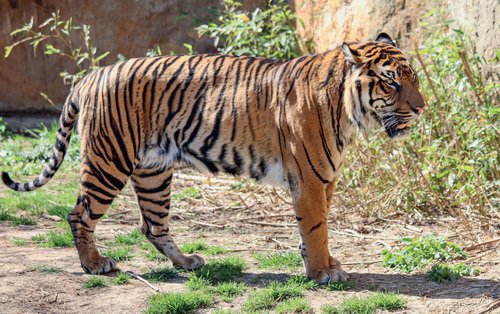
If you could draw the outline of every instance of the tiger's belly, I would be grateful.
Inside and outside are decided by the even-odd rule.
[[[284,168],[282,160],[276,157],[271,157],[256,150],[252,143],[247,147],[232,147],[228,144],[219,145],[217,149],[213,149],[210,153],[202,153],[198,147],[180,147],[170,140],[168,144],[163,145],[153,144],[148,144],[140,150],[138,158],[141,167],[146,168],[162,168],[166,169],[174,167],[177,164],[186,164],[192,168],[202,173],[208,174],[225,173],[245,178],[254,178],[259,182],[282,188],[289,188],[286,181]]]

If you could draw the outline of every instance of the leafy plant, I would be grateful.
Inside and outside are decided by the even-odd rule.
[[[446,264],[438,264],[433,266],[428,274],[431,279],[438,282],[444,282],[449,280],[453,282],[457,281],[457,280],[463,276],[475,276],[481,271],[477,268],[473,268],[473,262],[469,266],[465,265],[461,262],[461,263],[454,266]]]
[[[17,40],[11,45],[5,47],[5,59],[9,56],[15,46],[25,42],[30,42],[34,49],[35,55],[39,44],[46,41],[44,53],[48,55],[56,54],[74,61],[78,69],[76,73],[70,73],[66,71],[60,73],[65,83],[69,81],[72,87],[82,78],[87,74],[99,67],[99,62],[109,54],[107,51],[97,56],[97,48],[94,46],[90,37],[90,26],[86,25],[78,26],[73,25],[72,17],[67,20],[62,20],[59,10],[52,13],[51,17],[38,26],[39,31],[33,30],[33,18],[21,28],[15,30],[11,32],[10,36],[21,36],[21,39]],[[75,40],[74,35],[78,31],[85,44],[85,48],[77,47],[74,44]],[[53,104],[46,95],[42,93],[43,96]]]
[[[466,256],[461,247],[446,240],[446,237],[438,237],[434,235],[430,236],[420,237],[414,239],[408,238],[404,238],[401,240],[405,243],[405,247],[397,250],[394,254],[385,249],[381,252],[384,258],[382,265],[386,267],[391,267],[395,268],[399,271],[409,273],[417,269],[423,269],[433,262],[442,261],[447,261],[452,259],[457,255],[464,257]]]
[[[242,3],[231,0],[224,0],[224,7],[220,12],[216,21],[197,27],[199,34],[203,35],[207,34],[209,37],[214,38],[214,45],[220,53],[227,54],[257,56],[270,58],[289,59],[309,53],[312,46],[312,42],[304,39],[299,36],[292,23],[298,18],[296,14],[292,13],[288,6],[284,1],[270,2],[265,10],[258,8],[251,13],[240,10]]]

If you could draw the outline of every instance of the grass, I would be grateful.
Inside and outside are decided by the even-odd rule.
[[[12,238],[14,239],[11,239],[12,244],[15,246],[21,246],[26,245],[27,241],[28,240],[16,238]]]
[[[163,254],[156,249],[156,247],[149,242],[145,243],[141,243],[140,247],[142,249],[147,251],[143,254],[148,260],[155,261],[168,261],[169,259]]]
[[[125,261],[130,260],[133,256],[131,253],[133,249],[132,247],[126,246],[119,246],[121,247],[110,248],[103,252],[103,255],[109,257],[116,261]]]
[[[355,287],[356,287],[356,283],[355,282],[347,281],[345,282],[330,282],[324,287],[328,290],[333,291],[341,291],[350,290]]]
[[[359,298],[355,297],[345,298],[337,308],[331,305],[324,305],[321,309],[322,313],[329,314],[369,314],[374,313],[378,310],[386,310],[390,311],[395,310],[399,310],[404,308],[409,299],[399,294],[392,292],[378,292],[378,293]]]
[[[279,303],[284,301],[290,298],[301,297],[303,296],[303,287],[299,285],[295,284],[285,283],[285,284],[273,281],[271,282],[265,287],[259,290],[255,290],[250,293],[247,300],[243,306],[246,310],[253,311],[269,310],[275,307]]]
[[[148,300],[149,306],[145,309],[144,313],[151,314],[177,314],[192,313],[202,307],[210,306],[214,303],[214,299],[213,295],[200,291],[189,291],[191,292],[167,293],[163,293],[151,295]]]
[[[300,255],[290,251],[286,252],[280,252],[272,254],[263,254],[259,253],[257,254],[253,254],[254,258],[259,261],[258,268],[265,268],[281,270],[286,268],[291,271],[298,267],[301,267],[303,262],[302,258]]]
[[[237,295],[243,295],[243,293],[249,288],[244,283],[238,282],[221,282],[216,285],[213,290],[216,294],[220,295],[222,301],[229,302],[233,300]]]
[[[195,271],[196,276],[206,279],[212,283],[219,282],[226,282],[243,275],[243,270],[247,268],[245,261],[239,256],[231,256],[211,261],[199,269]]]
[[[190,254],[196,252],[202,252],[211,255],[215,255],[227,252],[227,250],[221,247],[208,245],[206,242],[197,240],[198,241],[193,241],[185,242],[180,248],[181,251],[186,254]]]
[[[181,201],[191,199],[199,199],[201,198],[200,189],[194,187],[190,187],[185,189],[181,192],[172,196],[173,199],[177,201]]]
[[[123,272],[119,272],[115,278],[111,281],[113,283],[111,284],[119,285],[128,283],[132,277],[132,276]]]
[[[178,276],[179,271],[175,269],[167,267],[164,267],[160,268],[150,269],[145,272],[144,275],[148,281],[155,282],[166,282],[174,278],[177,278]]]
[[[18,216],[9,212],[5,210],[1,210],[3,211],[0,211],[0,221],[10,221],[12,222],[12,226],[25,225],[37,225],[38,221],[33,218],[28,216],[22,215],[23,216]]]
[[[115,235],[113,242],[109,244],[112,245],[130,245],[139,244],[147,241],[147,240],[146,236],[142,234],[140,230],[136,228],[132,231],[127,233]]]
[[[66,229],[67,230],[59,231],[51,230],[45,234],[41,234],[31,237],[31,241],[41,242],[39,246],[46,247],[69,247],[74,246],[73,236],[70,230]]]
[[[90,289],[106,287],[106,277],[91,275],[91,278],[84,283],[83,286],[84,288],[88,288]]]
[[[311,305],[309,301],[303,298],[290,298],[276,305],[274,309],[277,313],[313,313],[313,311]]]
[[[63,269],[55,267],[51,267],[39,264],[31,267],[29,267],[29,268],[34,271],[36,271],[48,273],[52,274],[59,273],[63,271]]]

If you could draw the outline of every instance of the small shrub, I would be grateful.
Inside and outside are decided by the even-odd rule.
[[[393,267],[402,272],[409,273],[417,269],[422,269],[431,263],[437,261],[444,261],[451,260],[455,255],[466,256],[461,247],[450,242],[446,241],[446,237],[438,237],[433,235],[413,239],[409,238],[403,238],[402,240],[405,244],[404,248],[397,250],[394,254],[384,249],[382,252],[384,259],[382,265],[386,267]]]
[[[213,295],[199,291],[190,291],[192,292],[168,293],[154,294],[149,297],[149,306],[145,309],[144,313],[151,314],[178,314],[191,313],[202,307],[213,305]]]
[[[106,287],[106,278],[101,276],[92,275],[90,279],[83,284],[83,287],[86,288],[90,288],[90,289]]]
[[[454,282],[463,276],[477,276],[480,270],[477,268],[473,268],[473,262],[468,266],[464,265],[461,261],[461,263],[453,266],[446,264],[438,264],[433,266],[428,274],[431,279],[438,282],[442,282],[450,280]]]

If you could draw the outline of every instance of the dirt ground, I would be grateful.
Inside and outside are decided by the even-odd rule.
[[[349,291],[330,291],[323,289],[305,292],[305,296],[311,303],[316,314],[323,304],[338,305],[345,297],[366,295],[375,290],[399,291],[410,299],[407,308],[397,313],[500,313],[500,253],[499,242],[468,251],[468,261],[474,260],[474,265],[482,270],[477,277],[465,277],[456,282],[439,283],[429,280],[425,272],[405,274],[380,266],[381,250],[385,247],[401,246],[401,242],[397,237],[415,237],[432,233],[450,236],[449,240],[465,247],[500,237],[500,229],[472,241],[462,237],[464,230],[451,218],[441,220],[439,224],[427,218],[410,218],[397,212],[380,218],[363,218],[335,203],[329,216],[330,250],[339,260],[357,286]],[[291,272],[280,270],[264,270],[258,268],[252,254],[256,252],[274,252],[284,249],[296,249],[299,239],[289,198],[284,191],[253,184],[230,188],[238,181],[230,177],[208,178],[186,172],[175,176],[173,195],[193,186],[200,190],[201,197],[173,201],[171,229],[178,244],[197,239],[228,249],[226,255],[237,254],[244,257],[250,267],[244,271],[243,281],[255,289],[272,280],[285,280]],[[54,229],[54,221],[42,217],[37,226],[12,226],[8,223],[0,223],[0,313],[139,313],[147,307],[147,298],[156,291],[135,278],[125,285],[108,284],[106,288],[88,289],[82,285],[91,277],[81,269],[76,248],[42,248],[29,241],[32,236]],[[132,192],[129,186],[117,200],[117,206],[108,212],[108,217],[99,223],[96,233],[99,243],[103,248],[117,233],[131,231],[139,223],[139,211]],[[138,251],[130,261],[118,263],[120,270],[142,275],[148,268],[161,267],[163,263],[149,261]],[[199,313],[209,313],[215,309],[239,310],[248,296],[248,292],[229,303],[218,301],[210,308],[201,309]],[[162,292],[183,290],[187,274],[166,283],[152,283]],[[31,270],[37,265],[61,268],[63,272],[52,274]],[[14,237],[28,240],[25,246],[14,246],[11,241]],[[45,189],[59,183],[57,174]],[[304,275],[303,269],[296,269],[293,274]],[[218,257],[204,256],[206,261]],[[5,188],[0,187],[0,198]]]

